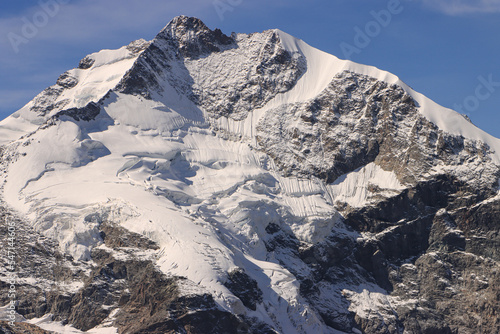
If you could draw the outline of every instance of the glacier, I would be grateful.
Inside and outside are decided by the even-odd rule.
[[[190,18],[177,17],[152,41],[139,40],[117,50],[105,50],[86,56],[78,68],[67,71],[57,82],[0,124],[0,136],[3,146],[2,198],[6,205],[25,219],[42,235],[56,241],[61,252],[85,263],[92,263],[92,251],[98,249],[113,250],[103,245],[100,224],[111,222],[151,240],[160,248],[146,254],[167,277],[182,276],[189,281],[182,293],[188,295],[194,292],[210,294],[220,309],[235,315],[258,319],[280,333],[340,333],[346,331],[328,326],[320,314],[321,308],[343,307],[340,297],[331,297],[331,291],[341,291],[345,301],[351,301],[349,309],[361,318],[371,317],[369,309],[385,309],[375,317],[397,319],[392,310],[396,306],[411,303],[389,295],[386,290],[373,283],[363,286],[355,282],[321,283],[315,298],[326,297],[316,304],[303,295],[298,273],[306,278],[313,270],[291,253],[270,250],[273,234],[269,232],[270,226],[290,236],[304,247],[327,242],[333,231],[342,239],[369,241],[381,237],[378,230],[360,233],[342,223],[347,213],[399,196],[416,184],[375,160],[343,173],[338,172],[332,181],[317,174],[283,172],[283,165],[295,167],[294,149],[285,141],[274,141],[268,150],[263,148],[270,135],[297,128],[298,133],[308,133],[310,127],[300,119],[275,112],[312,101],[327,90],[333,79],[347,72],[398,87],[415,101],[416,111],[440,131],[461,138],[472,146],[482,143],[489,148],[475,164],[486,180],[495,180],[500,158],[500,141],[477,128],[456,112],[442,107],[413,90],[394,75],[374,67],[357,64],[322,52],[279,30],[250,34],[234,34],[227,39],[208,33],[196,20],[194,33],[188,25]],[[227,287],[228,274],[240,268],[255,282],[265,298],[252,310]],[[414,179],[424,180],[450,169],[459,172],[451,163],[436,165]],[[277,116],[288,122],[282,130],[272,123]],[[312,157],[311,166],[324,164],[322,156]],[[274,151],[286,152],[278,165]],[[172,39],[179,43],[178,51],[171,48]],[[43,328],[45,321],[34,319]]]

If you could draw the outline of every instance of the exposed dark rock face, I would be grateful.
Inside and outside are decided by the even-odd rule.
[[[95,60],[88,56],[86,57],[84,57],[79,63],[78,68],[81,69],[88,69],[92,67],[95,62]]]
[[[195,82],[193,86],[194,100],[197,104],[202,105],[212,118],[217,119],[223,115],[235,120],[241,120],[247,117],[249,111],[262,106],[278,94],[290,90],[306,69],[306,65],[302,55],[296,53],[292,54],[284,49],[278,35],[275,31],[268,31],[263,34],[267,38],[258,44],[254,42],[254,38],[262,38],[262,36],[242,35],[236,39],[236,47],[226,51],[227,54],[241,54],[242,58],[235,73],[230,69],[234,66],[232,60],[227,57],[216,57],[198,60],[209,73],[219,73],[219,75],[203,77],[201,82]],[[232,84],[220,84],[221,78],[232,77]],[[190,68],[189,60],[185,65]],[[256,51],[248,53],[248,49]]]
[[[75,77],[71,76],[68,72],[64,72],[57,80],[57,84],[62,87],[66,89],[68,89],[72,88],[77,85],[78,81]]]
[[[89,121],[94,119],[100,112],[100,103],[107,97],[106,95],[97,101],[91,101],[80,107],[67,108],[70,103],[70,99],[59,99],[63,93],[76,87],[79,81],[75,76],[71,75],[71,71],[63,73],[57,80],[56,84],[44,90],[43,92],[36,96],[30,108],[31,111],[42,117],[52,113],[56,117],[64,115],[70,116],[77,121]],[[141,39],[132,42],[125,48],[131,52],[130,57],[138,56],[150,43]],[[89,70],[94,66],[95,60],[90,54],[81,60],[77,68],[79,70]]]
[[[388,192],[374,184],[366,183],[367,192],[373,194],[371,201],[357,205],[339,200],[328,202],[333,212],[316,219],[327,226],[326,231],[305,237],[299,233],[311,221],[292,212],[290,207],[253,198],[236,206],[240,226],[255,228],[255,243],[259,243],[259,260],[281,266],[300,294],[298,303],[308,306],[295,312],[288,300],[284,307],[304,319],[312,312],[323,329],[348,333],[413,334],[500,333],[500,206],[499,189],[500,167],[490,159],[490,148],[484,143],[444,132],[422,115],[415,100],[401,88],[364,75],[346,71],[338,74],[320,95],[305,102],[283,105],[267,111],[257,126],[256,141],[247,146],[263,156],[262,165],[272,165],[273,175],[244,181],[226,192],[260,194],[285,198],[275,179],[279,174],[319,180],[325,189],[371,164],[391,173],[402,186]],[[95,214],[88,215],[84,222],[98,222],[97,245],[91,251],[91,262],[77,261],[61,252],[57,243],[39,234],[5,207],[0,207],[0,232],[6,235],[8,222],[15,222],[18,230],[18,313],[29,319],[53,313],[53,318],[85,331],[103,323],[117,327],[120,333],[286,333],[273,320],[273,308],[269,307],[264,284],[251,277],[255,272],[242,267],[226,273],[227,269],[220,270],[224,286],[243,303],[241,315],[231,313],[217,305],[218,298],[184,277],[168,276],[154,262],[164,249],[147,237],[130,231]],[[76,122],[95,120],[102,111],[105,100],[125,93],[158,102],[167,100],[174,91],[206,116],[202,128],[222,140],[241,140],[222,124],[244,119],[278,95],[291,90],[307,69],[303,54],[286,51],[276,30],[259,34],[226,36],[219,29],[211,30],[198,19],[182,16],[175,19],[150,42],[139,40],[126,47],[138,58],[116,88],[98,102],[91,102],[81,108],[67,108],[68,101],[57,101],[62,93],[78,84],[77,79],[66,72],[34,100],[31,110],[42,116],[58,111],[51,124],[61,117],[69,117]],[[217,211],[218,197],[230,196],[223,192],[209,199],[183,200],[157,190],[179,207],[199,204],[192,216],[202,221],[226,238],[218,222],[234,217]],[[185,171],[182,182],[196,175],[196,169],[180,151],[162,165]],[[46,333],[25,323],[14,329],[0,322],[0,330],[9,333]],[[88,138],[81,150],[96,150],[87,160],[111,153]],[[80,70],[90,70],[96,62],[87,56],[79,64]],[[255,318],[267,310],[268,323]],[[318,190],[299,189],[291,197]],[[16,154],[1,156],[6,165]],[[306,333],[301,324],[296,326],[298,333]],[[4,305],[10,300],[2,294],[0,300]],[[8,283],[2,278],[0,288],[6,289]]]
[[[497,193],[499,170],[487,157],[489,148],[483,144],[445,133],[421,116],[413,99],[396,86],[391,86],[371,78],[345,72],[338,75],[319,97],[306,103],[286,106],[269,113],[259,124],[257,138],[261,149],[270,155],[285,175],[313,175],[331,183],[340,176],[372,162],[395,173],[407,189],[392,197],[381,197],[375,204],[358,208],[337,202],[348,229],[370,236],[354,239],[334,231],[324,242],[300,248],[301,259],[312,269],[311,274],[294,273],[301,281],[301,291],[318,310],[327,326],[350,333],[353,327],[365,333],[459,333],[497,332],[499,318],[493,310],[499,307],[498,292],[489,284],[466,283],[468,270],[481,273],[482,282],[496,281],[497,272],[498,262],[498,201],[486,200]],[[371,282],[385,290],[387,295],[414,302],[396,303],[397,307],[377,305],[379,315],[355,315],[346,311],[351,295],[334,292],[327,304],[321,295],[323,291],[333,292],[339,280],[354,288],[362,282]],[[433,170],[438,164],[459,167],[445,173]],[[471,311],[473,315],[463,317],[459,309]]]
[[[437,214],[434,220],[429,237],[430,251],[442,251],[446,252],[455,251],[464,251],[466,246],[466,241],[462,231],[457,229],[457,227],[452,217],[445,211]]]
[[[162,30],[157,37],[158,38],[170,39],[174,41],[176,48],[182,57],[195,58],[214,52],[220,52],[222,46],[229,45],[234,43],[233,39],[223,34],[220,29],[211,30],[200,20],[194,17],[180,16],[175,18],[169,23],[167,27]]]
[[[84,121],[89,121],[95,119],[100,112],[101,108],[97,103],[91,102],[86,106],[82,108],[74,108],[66,109],[61,111],[56,115],[59,117],[64,116],[68,116],[72,118],[77,121],[83,120]]]
[[[105,243],[112,251],[97,248],[92,251],[92,259],[97,266],[82,262],[78,263],[60,253],[55,243],[39,235],[7,210],[2,208],[2,222],[0,229],[6,231],[7,222],[14,220],[16,224],[20,249],[18,256],[18,266],[19,277],[31,277],[42,283],[35,286],[20,283],[17,288],[20,304],[15,308],[18,313],[29,319],[51,313],[54,320],[66,322],[83,331],[93,328],[107,319],[113,310],[120,308],[111,322],[118,328],[120,333],[175,333],[184,332],[204,334],[209,333],[274,333],[270,328],[254,319],[244,319],[219,309],[210,294],[179,295],[178,286],[179,282],[185,284],[186,279],[181,277],[165,277],[150,260],[137,258],[134,254],[140,251],[154,250],[159,247],[149,239],[107,222],[101,224],[102,236]],[[242,298],[254,303],[262,300],[262,294],[251,280],[246,281],[244,274],[237,273],[231,276],[234,282],[242,283],[246,282],[252,290],[241,294]],[[27,333],[50,333],[35,326],[18,322],[14,328],[5,323],[0,323],[2,333],[22,334]],[[63,282],[70,284],[74,282],[83,282],[83,286],[77,290],[65,290]],[[9,302],[6,295],[2,295],[2,304]],[[6,282],[0,281],[2,289],[7,289]]]
[[[462,210],[448,212],[446,208],[458,207],[455,201],[462,201],[464,197],[456,196],[456,192],[464,191],[462,186],[450,187],[451,181],[439,182],[433,181],[425,182],[408,191],[375,206],[352,211],[346,215],[345,223],[361,232],[372,231],[373,237],[356,241],[349,238],[333,242],[333,237],[302,252],[302,258],[316,273],[302,282],[310,286],[323,286],[329,281],[333,283],[339,280],[349,282],[372,281],[395,296],[412,302],[399,304],[393,311],[396,317],[391,321],[392,315],[388,314],[379,318],[366,318],[339,311],[321,313],[326,323],[333,328],[346,331],[354,324],[365,333],[398,333],[402,330],[409,333],[480,333],[497,332],[499,328],[499,317],[494,310],[500,308],[499,293],[494,282],[498,280],[498,263],[496,259],[497,240],[485,236],[495,236],[497,232],[489,231],[486,224],[472,232],[459,228],[464,220]],[[314,305],[321,309],[323,302],[319,293],[311,289],[307,294]],[[460,194],[470,199],[469,207],[478,208],[473,203],[483,200],[472,192]],[[497,202],[489,202],[482,205],[484,211],[488,206],[495,207]],[[381,326],[382,321],[388,326]],[[478,240],[482,241],[479,247]],[[464,318],[464,309],[467,314]]]
[[[32,111],[42,116],[43,116],[49,113],[54,109],[61,109],[70,102],[66,100],[58,101],[56,102],[57,98],[63,93],[64,87],[58,85],[54,85],[46,89],[41,93],[34,99],[34,104],[31,108],[31,112]]]
[[[142,249],[149,249],[156,250],[160,248],[156,243],[149,239],[143,236],[136,233],[131,232],[124,228],[116,224],[108,222],[104,222],[100,225],[101,233],[101,237],[105,243],[107,245],[111,248],[126,247],[130,247]]]
[[[418,111],[414,100],[399,87],[385,83],[369,77],[345,71],[336,76],[325,90],[318,97],[304,103],[281,107],[268,113],[259,124],[257,138],[263,150],[271,156],[286,175],[314,175],[330,183],[341,176],[373,161],[384,169],[394,171],[403,183],[414,184],[434,167],[442,163],[455,166],[470,165],[469,180],[479,179],[480,174],[488,188],[492,189],[498,177],[498,167],[488,164],[488,147],[482,143],[444,133],[422,116]],[[476,165],[480,166],[476,173]]]
[[[417,298],[418,302],[410,307],[404,307],[398,312],[405,327],[410,333],[431,332],[437,332],[442,328],[448,327],[447,333],[490,333],[497,332],[500,328],[498,316],[499,296],[498,283],[498,263],[487,258],[478,257],[472,254],[459,251],[455,252],[431,252],[422,256],[412,265],[401,267],[398,277],[398,287],[394,293],[408,299]],[[428,322],[426,316],[430,314],[440,322],[440,326]]]
[[[56,313],[58,309],[65,309],[65,302],[68,298],[67,285],[80,281],[85,277],[84,272],[87,268],[85,264],[76,262],[69,256],[62,254],[58,249],[57,243],[52,240],[42,236],[24,221],[20,219],[5,207],[0,206],[1,220],[0,231],[6,236],[9,222],[15,226],[16,233],[15,246],[17,255],[15,272],[17,276],[17,282],[16,287],[18,304],[15,308],[17,312],[27,318],[41,317],[48,313]],[[1,294],[1,301],[4,306],[8,303],[7,294]],[[3,291],[7,290],[7,284],[3,279],[0,283]],[[33,285],[24,281],[26,279],[34,279],[38,283]],[[8,256],[2,256],[2,268],[8,268],[4,262]],[[1,253],[6,253],[5,249]]]
[[[262,292],[259,288],[256,281],[251,278],[241,269],[237,269],[228,273],[228,280],[225,284],[228,289],[243,302],[244,305],[252,310],[256,311],[256,305],[262,302]]]
[[[148,47],[139,57],[137,61],[118,86],[118,90],[127,94],[140,95],[151,100],[154,94],[161,96],[166,93],[165,86],[169,85],[179,93],[185,96],[209,113],[209,116],[216,119],[222,116],[228,116],[234,119],[244,119],[250,110],[262,106],[278,94],[290,90],[307,68],[302,55],[290,53],[284,49],[276,31],[268,31],[261,35],[245,35],[229,37],[217,30],[211,31],[200,20],[181,16],[175,19],[160,32]],[[193,63],[204,71],[199,77],[192,77],[189,70]],[[231,77],[231,84],[220,84]],[[231,57],[240,58],[236,63]]]
[[[5,334],[51,334],[54,332],[47,331],[40,328],[34,325],[29,324],[25,323],[15,323],[15,326],[10,325],[8,322],[4,321],[0,321],[0,333]]]

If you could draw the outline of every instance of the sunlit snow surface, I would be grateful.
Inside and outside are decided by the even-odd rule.
[[[54,321],[52,314],[47,314],[39,318],[26,319],[21,315],[15,312],[15,322],[27,322],[48,331],[64,334],[77,334],[81,333],[96,334],[118,334],[118,329],[112,326],[112,322],[119,309],[115,309],[110,314],[101,324],[85,332],[77,329],[70,325],[65,325],[59,321]],[[0,307],[0,319],[8,321],[9,317],[7,316],[9,311],[6,305],[5,307]]]
[[[100,325],[87,331],[83,332],[75,328],[70,325],[65,325],[60,322],[54,321],[52,319],[52,315],[48,314],[40,318],[35,318],[28,320],[29,323],[37,326],[45,330],[57,333],[66,334],[78,334],[82,333],[93,334],[117,334],[118,332],[117,328],[109,326],[104,326],[106,325],[110,325],[114,315],[118,309],[111,313],[109,318],[104,321],[104,325]]]
[[[166,274],[184,276],[214,296],[221,308],[240,314],[246,312],[280,328],[285,333],[322,333],[326,328],[300,295],[296,278],[267,253],[264,241],[269,237],[264,228],[270,223],[280,225],[306,244],[321,241],[335,228],[341,216],[333,207],[336,202],[346,203],[355,208],[372,203],[369,185],[375,185],[388,197],[405,188],[392,173],[370,164],[342,177],[328,186],[321,180],[281,176],[268,156],[254,149],[256,126],[266,112],[279,105],[304,101],[319,95],[337,73],[348,70],[399,85],[415,98],[423,115],[446,131],[486,142],[495,150],[500,148],[499,141],[473,126],[457,113],[439,106],[412,90],[393,75],[375,68],[337,59],[279,31],[283,45],[291,52],[299,52],[306,57],[308,69],[293,89],[277,96],[263,107],[250,113],[246,119],[238,122],[221,116],[217,121],[218,127],[231,134],[241,135],[242,140],[227,140],[215,135],[197,106],[167,85],[162,99],[146,100],[140,97],[111,92],[100,114],[95,121],[75,123],[72,119],[64,118],[27,136],[52,115],[39,118],[29,111],[30,104],[0,123],[0,141],[16,140],[8,147],[6,154],[18,152],[5,177],[3,192],[6,203],[30,219],[38,230],[59,241],[61,249],[80,259],[89,259],[90,249],[100,244],[98,227],[102,219],[114,221],[131,230],[149,237],[160,245],[157,263]],[[70,106],[81,107],[91,101],[97,101],[116,85],[137,58],[123,48],[115,51],[105,51],[92,55],[96,62],[90,70],[70,70],[79,80],[78,86],[64,92],[61,98],[70,100]],[[248,310],[222,283],[227,272],[243,266],[264,292],[267,310],[260,305],[255,312]],[[347,292],[355,307],[364,308],[364,299],[390,303],[379,294]],[[193,62],[188,67],[202,81],[212,74],[204,67]]]

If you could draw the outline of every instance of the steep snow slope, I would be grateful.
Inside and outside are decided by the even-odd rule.
[[[64,109],[81,108],[92,102],[96,103],[118,84],[125,74],[132,66],[142,50],[149,43],[141,39],[116,50],[103,50],[89,55],[82,60],[79,67],[68,71],[61,75],[54,86],[49,87],[22,108],[1,122],[0,126],[1,132],[0,143],[4,144],[16,139],[23,135],[35,130],[40,125]]]
[[[355,63],[348,60],[342,60],[332,55],[309,46],[305,42],[277,29],[276,30],[284,47],[289,52],[302,54],[307,62],[307,71],[290,91],[277,96],[264,107],[254,111],[250,117],[240,122],[235,122],[229,119],[221,119],[219,126],[230,131],[244,135],[250,138],[255,138],[255,128],[261,116],[268,110],[283,105],[306,101],[319,95],[330,83],[333,77],[344,71],[351,71],[358,74],[365,75],[392,84],[399,86],[406,92],[415,99],[418,104],[418,109],[425,117],[444,131],[453,134],[463,136],[470,139],[482,141],[487,144],[496,152],[500,151],[500,139],[494,137],[473,125],[457,112],[439,105],[425,96],[415,91],[393,74],[375,67]],[[500,163],[500,153],[491,155],[496,163]]]
[[[276,231],[285,231],[286,243],[306,247],[328,242],[333,230],[339,239],[357,240],[362,234],[345,227],[338,203],[345,203],[352,209],[363,208],[402,194],[411,186],[393,171],[372,162],[352,170],[329,183],[315,175],[285,175],[272,157],[259,148],[257,137],[260,124],[276,110],[314,99],[327,89],[335,76],[346,70],[399,86],[416,101],[418,111],[445,132],[484,142],[494,151],[490,155],[496,163],[500,162],[500,141],[479,130],[457,113],[441,107],[414,91],[389,72],[339,59],[315,49],[279,30],[249,35],[237,34],[229,41],[199,26],[194,33],[185,33],[184,18],[177,18],[151,42],[138,41],[118,50],[106,50],[83,58],[79,68],[68,71],[50,88],[0,124],[0,137],[5,142],[3,197],[7,204],[29,219],[37,230],[58,241],[61,250],[80,260],[91,261],[92,250],[102,244],[100,227],[103,222],[113,222],[153,240],[160,248],[155,255],[156,264],[167,275],[185,277],[214,298],[220,309],[249,318],[255,317],[282,333],[337,333],[320,315],[320,308],[302,294],[299,276],[313,276],[313,270],[292,251],[283,252],[271,250]],[[242,267],[266,297],[253,308],[248,308],[227,285],[228,273]],[[380,297],[382,289],[355,292],[357,284],[352,282],[342,286],[352,303],[351,310],[382,300],[385,306],[390,305],[391,297]],[[319,287],[322,292],[341,291],[340,286],[324,284]],[[331,296],[330,307],[341,302]],[[298,118],[296,127],[303,127]]]

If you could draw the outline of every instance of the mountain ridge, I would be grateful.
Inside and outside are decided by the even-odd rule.
[[[390,73],[330,56],[279,30],[226,36],[219,30],[210,30],[200,19],[177,16],[151,41],[138,40],[118,50],[106,50],[84,57],[77,68],[62,74],[54,84],[1,124],[3,184],[2,195],[7,212],[15,212],[18,221],[37,232],[44,252],[24,256],[31,259],[19,273],[24,288],[37,298],[22,298],[17,311],[32,323],[59,328],[58,321],[68,322],[81,330],[98,329],[130,333],[152,332],[237,333],[452,333],[456,330],[474,334],[478,316],[486,330],[497,330],[500,322],[495,312],[499,277],[497,248],[500,243],[496,215],[499,210],[500,141],[479,130],[459,114],[439,106],[414,91]],[[44,254],[57,254],[65,273],[52,276],[37,272],[33,263],[39,258],[48,272],[54,264]],[[45,297],[42,288],[30,285],[34,277],[58,288]],[[470,317],[458,317],[453,302],[471,311]],[[81,317],[90,310],[97,315],[91,320]],[[139,324],[133,320],[136,313],[142,315]]]

